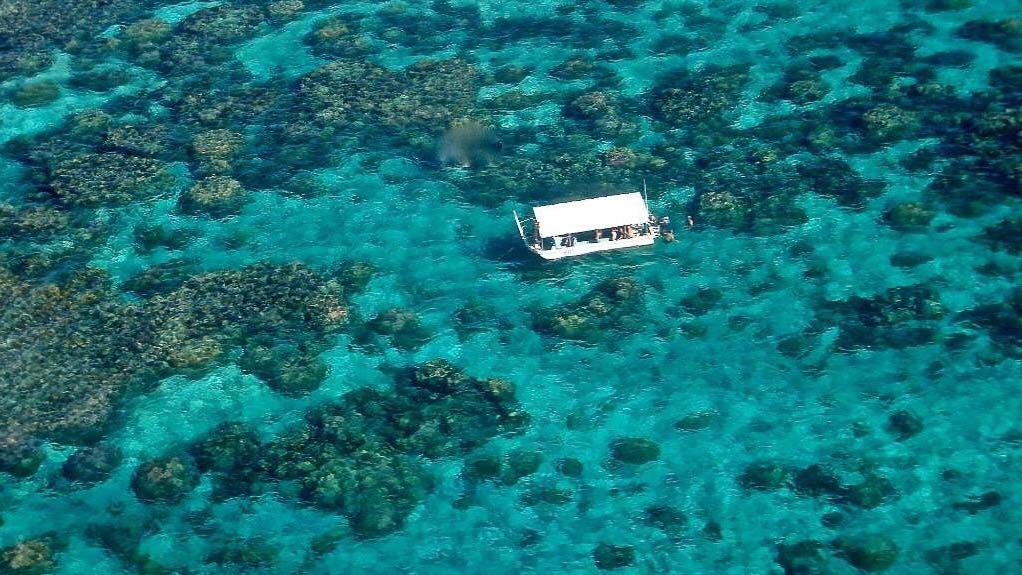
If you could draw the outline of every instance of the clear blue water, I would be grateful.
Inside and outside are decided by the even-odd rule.
[[[258,262],[300,262],[318,271],[359,260],[376,269],[368,286],[350,297],[352,326],[327,336],[319,356],[330,371],[318,388],[306,394],[282,394],[242,367],[236,351],[192,374],[173,374],[119,400],[101,435],[124,455],[109,477],[92,486],[67,484],[60,467],[82,441],[40,431],[42,465],[26,477],[2,475],[0,548],[53,532],[55,555],[44,571],[63,574],[144,572],[140,556],[177,573],[448,573],[595,572],[594,549],[601,543],[632,547],[634,555],[622,573],[781,573],[780,549],[804,540],[818,541],[820,549],[808,573],[855,573],[839,541],[881,533],[899,549],[885,573],[1012,573],[1022,566],[1019,506],[1019,323],[1000,332],[965,320],[970,310],[1008,300],[1019,280],[1018,236],[1014,253],[979,240],[990,225],[1021,214],[1017,194],[1003,193],[980,213],[964,217],[928,190],[948,161],[911,171],[903,162],[945,137],[934,131],[858,149],[835,144],[824,154],[842,158],[864,179],[884,182],[882,191],[850,209],[786,170],[779,189],[753,189],[803,210],[805,218],[780,230],[722,225],[697,210],[711,167],[694,162],[717,144],[687,135],[706,129],[662,121],[651,96],[669,71],[737,63],[751,66],[718,132],[740,151],[773,144],[759,129],[780,116],[802,125],[818,122],[851,98],[883,103],[883,90],[856,83],[869,51],[835,35],[808,53],[792,48],[792,36],[835,30],[865,34],[892,30],[914,50],[901,67],[937,52],[960,51],[970,56],[963,66],[930,65],[936,81],[953,87],[963,114],[982,114],[962,102],[991,94],[990,71],[1021,64],[1018,20],[1001,44],[960,37],[965,21],[1001,21],[1022,14],[1019,2],[980,2],[960,10],[928,12],[926,2],[881,0],[853,3],[818,0],[776,5],[793,13],[770,20],[755,2],[479,2],[477,25],[443,25],[443,5],[309,2],[294,15],[273,19],[263,2],[261,21],[206,70],[147,65],[137,54],[98,51],[98,57],[125,66],[131,80],[102,93],[74,87],[72,69],[89,55],[55,42],[53,64],[31,79],[55,81],[60,96],[37,107],[14,103],[25,76],[13,75],[0,86],[0,143],[66,128],[81,113],[104,108],[118,121],[169,125],[185,134],[162,159],[176,180],[162,196],[100,206],[88,216],[107,225],[96,243],[76,247],[76,239],[30,240],[8,232],[4,254],[50,253],[81,247],[74,266],[105,269],[115,287],[153,266],[187,257],[194,273],[240,269]],[[245,421],[267,442],[297,425],[306,412],[360,388],[392,389],[394,370],[444,357],[472,376],[510,380],[531,423],[519,434],[495,435],[474,451],[417,459],[436,482],[396,530],[367,538],[350,528],[346,514],[303,503],[281,485],[251,497],[216,498],[210,473],[178,501],[142,502],[131,486],[139,464],[190,445],[225,421]],[[273,122],[293,122],[301,103],[252,119],[190,124],[174,109],[188,78],[234,68],[238,80],[196,80],[228,87],[271,81],[284,93],[303,97],[298,82],[339,56],[317,53],[302,39],[335,14],[359,23],[372,48],[357,57],[396,72],[424,58],[465,58],[483,75],[471,106],[426,128],[414,123],[387,141],[380,126],[356,124],[306,167],[319,192],[303,195],[284,177],[293,142],[267,137]],[[557,142],[593,132],[582,122],[561,116],[567,102],[596,87],[612,95],[636,130],[620,138],[600,134],[580,141],[592,154],[621,145],[666,156],[672,165],[650,176],[652,207],[679,222],[693,212],[699,225],[651,248],[545,265],[518,251],[511,209],[558,197],[558,189],[532,190],[529,170],[484,197],[469,182],[518,158],[561,152]],[[841,336],[862,310],[826,315],[827,306],[913,285],[926,286],[945,310],[927,341],[899,348],[876,340],[852,351],[840,349]],[[236,214],[221,218],[181,213],[177,196],[205,175],[187,147],[193,133],[225,126],[247,137],[241,156],[264,158],[260,168],[234,159],[249,200]],[[595,344],[538,331],[534,315],[582,299],[605,278],[631,277],[644,287],[632,330],[612,322]],[[830,467],[845,486],[884,477],[892,488],[874,507],[801,494],[790,484],[761,490],[742,480],[750,465],[765,460],[793,473],[815,463]],[[492,166],[466,169],[438,166],[430,146],[406,143],[464,114],[487,119],[505,144]],[[542,452],[540,468],[513,485],[480,481],[468,507],[457,503],[468,486],[465,462],[481,454],[509,454],[518,448]],[[808,105],[764,94],[813,55],[840,59],[820,74],[825,92]],[[362,337],[364,322],[393,307],[413,311],[428,337],[419,345],[403,347],[387,336]],[[224,2],[132,7],[121,20],[97,22],[93,38],[124,35],[115,28],[152,15],[175,25]],[[0,161],[0,199],[16,207],[34,203],[26,155],[9,152]],[[131,559],[89,534],[91,524],[146,525]],[[611,444],[620,437],[645,437],[660,446],[658,458],[640,465],[613,462]],[[934,215],[920,230],[894,229],[883,217],[891,205],[922,201]],[[575,80],[561,78],[554,67],[572,56],[595,60],[621,78],[602,87],[592,73]],[[178,249],[140,249],[134,231],[160,224],[189,239]],[[275,550],[272,561],[223,560],[222,550],[256,537]],[[669,506],[685,516],[684,523],[666,531],[645,519],[651,506]],[[476,330],[462,330],[458,310],[481,301],[490,309]],[[923,429],[901,439],[889,419],[902,409],[918,416]],[[659,41],[682,33],[704,37],[701,49],[665,51]],[[62,282],[61,269],[35,274],[4,261],[32,287]],[[530,22],[498,20],[527,14],[540,23],[573,22],[530,37],[516,37]],[[797,139],[778,151],[782,165],[820,151]],[[535,98],[519,110],[484,105],[514,90]],[[516,85],[484,78],[508,64],[529,68]],[[550,486],[565,490],[566,501],[530,504],[529,495]],[[685,306],[686,298],[708,287],[720,297],[705,310]],[[960,503],[996,490],[1000,503],[972,511]],[[935,549],[962,542],[975,544],[970,554],[950,560]],[[701,430],[679,431],[675,422],[693,414],[710,414]],[[556,463],[566,456],[582,462],[580,477],[559,474]],[[892,256],[909,252],[929,257],[915,267],[892,265]],[[317,555],[313,543],[325,533],[336,533],[334,545]],[[805,333],[802,354],[784,353],[791,336]],[[398,8],[415,15],[397,25],[380,16]],[[1018,141],[1001,151],[1018,171]],[[0,358],[28,353],[2,342]],[[974,337],[958,348],[948,342],[966,331]],[[745,172],[725,185],[752,187]],[[25,389],[0,380],[6,395]],[[120,301],[142,301],[115,288]],[[624,187],[641,186],[639,170]],[[995,261],[996,274],[977,271]]]

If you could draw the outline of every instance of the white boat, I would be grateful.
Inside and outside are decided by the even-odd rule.
[[[553,260],[597,252],[651,245],[660,235],[660,222],[650,212],[644,196],[637,192],[628,193],[533,207],[534,217],[523,220],[513,211],[518,231],[527,248],[546,260]],[[532,223],[531,234],[527,236],[525,226]]]

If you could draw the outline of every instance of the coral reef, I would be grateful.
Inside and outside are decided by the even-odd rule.
[[[603,340],[611,333],[634,331],[639,327],[637,314],[641,311],[642,299],[642,288],[638,282],[630,278],[612,278],[603,281],[577,302],[555,308],[538,311],[534,316],[533,326],[539,333],[582,342],[595,343]]]
[[[191,144],[191,151],[198,164],[201,173],[214,174],[227,173],[231,171],[234,158],[238,155],[244,144],[244,137],[240,133],[224,129],[215,129],[195,134]]]
[[[105,481],[121,463],[122,459],[121,451],[117,446],[110,444],[100,444],[80,447],[66,459],[61,468],[62,475],[68,480],[87,485],[98,483]]]
[[[208,215],[214,217],[225,217],[240,211],[248,201],[248,193],[239,181],[226,176],[209,176],[197,182],[183,192],[179,198],[178,207],[183,213]]]
[[[151,502],[175,502],[182,499],[198,485],[199,475],[191,459],[185,456],[167,456],[142,463],[136,470],[132,477],[131,487],[136,496],[142,501]]]
[[[748,489],[763,490],[775,490],[785,486],[788,478],[788,470],[783,466],[777,463],[769,461],[760,461],[748,465],[739,478],[739,483],[744,487]]]
[[[306,345],[268,345],[256,342],[246,348],[238,363],[242,371],[255,375],[265,382],[270,388],[286,395],[297,396],[303,395],[318,388],[328,375],[330,367],[318,357],[315,350]]]
[[[45,575],[54,571],[57,567],[56,554],[63,545],[52,535],[45,535],[40,537],[23,540],[13,545],[0,550],[0,573],[15,575]]]
[[[73,207],[90,207],[106,205],[116,205],[139,200],[148,200],[169,192],[175,180],[162,163],[152,159],[125,155],[114,152],[87,154],[65,160],[55,166],[50,184],[53,195],[63,203]]]
[[[260,264],[241,269],[193,275],[170,292],[153,295],[142,304],[127,304],[116,297],[102,272],[80,271],[62,284],[30,285],[0,269],[2,308],[0,323],[12,335],[1,349],[0,376],[5,396],[18,403],[17,409],[5,409],[0,420],[0,428],[26,434],[46,433],[99,434],[117,400],[126,394],[143,390],[163,376],[177,372],[200,373],[224,349],[247,342],[262,334],[302,334],[313,339],[338,329],[346,323],[348,313],[344,296],[354,288],[297,264],[279,266]]]
[[[852,537],[843,537],[834,542],[834,546],[840,556],[852,565],[866,572],[881,572],[891,567],[898,558],[899,549],[889,537],[881,534],[865,534]]]
[[[426,130],[435,133],[444,129],[453,119],[468,116],[475,101],[480,82],[480,75],[469,63],[456,59],[440,61],[424,60],[396,73],[376,65],[360,61],[339,61],[328,64],[306,75],[299,83],[299,98],[319,124],[335,127],[379,127],[400,130]]]
[[[367,323],[367,328],[377,334],[390,337],[393,344],[400,349],[415,349],[426,343],[431,337],[429,333],[422,325],[414,311],[397,308],[392,308],[379,313]]]
[[[52,81],[44,80],[36,81],[27,82],[20,86],[10,97],[12,102],[17,106],[23,108],[27,108],[44,106],[53,102],[59,98],[60,92],[58,85]]]
[[[295,480],[301,485],[300,498],[318,507],[344,513],[356,533],[364,537],[379,536],[400,528],[406,517],[432,487],[433,479],[414,456],[432,458],[462,455],[495,436],[521,430],[529,418],[516,404],[512,386],[505,381],[473,379],[442,359],[400,373],[390,394],[367,389],[351,392],[339,400],[306,414],[306,422],[267,443],[254,470],[256,476],[282,481]],[[477,459],[467,465],[467,474],[480,479],[497,475],[501,466],[499,461]],[[509,458],[508,469],[517,476],[523,473],[520,456]]]
[[[658,118],[677,128],[689,128],[703,124],[719,123],[725,113],[731,110],[738,104],[744,87],[748,79],[748,66],[739,65],[728,67],[709,66],[696,72],[683,71],[661,78],[651,98],[653,109]]]
[[[347,15],[338,15],[319,21],[304,40],[312,47],[314,54],[334,59],[341,58],[357,58],[366,55],[372,51],[372,47],[367,37],[361,34],[359,24]]]
[[[616,545],[605,543],[600,543],[594,549],[592,553],[594,562],[597,568],[601,570],[613,570],[629,566],[633,564],[635,559],[635,552],[633,547],[628,545]]]
[[[657,460],[660,455],[660,448],[658,444],[646,438],[627,437],[613,440],[610,445],[610,454],[613,460],[623,463],[638,465]]]
[[[927,344],[933,341],[936,334],[935,322],[944,316],[945,310],[937,294],[932,288],[922,285],[916,285],[891,289],[870,298],[854,296],[844,301],[826,302],[818,308],[817,320],[819,329],[825,326],[837,326],[841,331],[835,346],[838,351],[851,351],[864,348],[900,348]]]

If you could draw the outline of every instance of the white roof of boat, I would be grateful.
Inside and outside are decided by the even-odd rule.
[[[543,206],[533,207],[535,218],[541,237],[549,237],[648,222],[649,214],[641,193],[635,192],[622,194],[581,200]]]

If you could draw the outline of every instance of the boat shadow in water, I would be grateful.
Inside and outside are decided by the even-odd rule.
[[[518,236],[511,237],[501,237],[490,239],[484,244],[483,255],[487,259],[498,263],[502,268],[515,273],[524,281],[538,281],[564,277],[570,272],[570,265],[564,261],[548,261],[538,257],[525,246]]]

